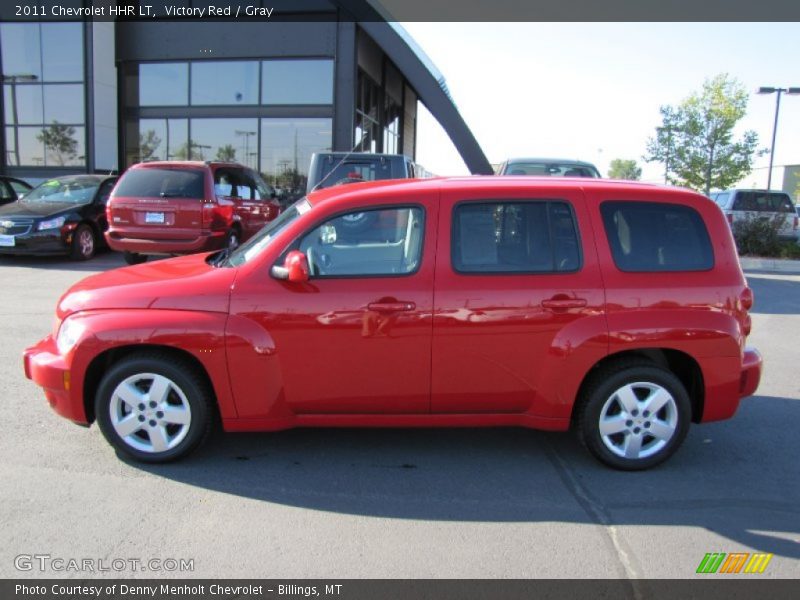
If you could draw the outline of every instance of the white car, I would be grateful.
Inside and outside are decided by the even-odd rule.
[[[716,202],[724,212],[731,227],[738,221],[762,217],[776,216],[783,220],[778,234],[780,239],[789,241],[798,240],[798,214],[788,194],[784,192],[754,189],[732,189],[709,194],[710,198]]]

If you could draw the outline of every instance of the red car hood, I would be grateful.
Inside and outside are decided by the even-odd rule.
[[[206,263],[207,254],[197,254],[117,269],[87,277],[73,286],[62,296],[57,308],[57,315],[61,319],[77,311],[111,309],[164,309],[212,312],[228,312],[230,290],[237,270],[232,268],[216,268]]]

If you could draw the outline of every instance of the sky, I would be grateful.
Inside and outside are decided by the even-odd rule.
[[[800,87],[800,23],[401,23],[445,76],[452,98],[492,164],[510,157],[533,156],[583,159],[595,163],[605,177],[612,158],[634,159],[643,169],[642,181],[663,182],[663,165],[642,161],[647,141],[660,123],[659,107],[666,104],[675,105],[702,88],[704,80],[725,72],[736,78],[751,92],[747,114],[736,131],[755,130],[761,148],[770,148],[777,95],[756,95],[758,86]],[[447,134],[422,106],[418,120],[417,162],[438,175],[469,174]],[[800,95],[782,95],[774,165],[800,164]],[[765,186],[769,155],[756,159],[754,173],[743,182],[758,188]]]

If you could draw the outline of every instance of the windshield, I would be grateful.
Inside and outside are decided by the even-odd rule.
[[[325,161],[322,167],[320,181],[314,189],[321,189],[347,183],[392,179],[392,171],[390,162],[385,160],[365,160],[355,159],[342,162],[332,161]]]
[[[58,202],[87,203],[92,201],[101,181],[93,178],[72,178],[61,180],[57,179],[47,180],[32,190],[23,198],[23,202]]]
[[[553,176],[580,177],[588,177],[599,178],[600,175],[596,168],[590,165],[586,165],[564,162],[533,162],[515,162],[507,164],[502,174],[507,175]]]
[[[307,199],[303,198],[294,204],[272,221],[268,223],[254,236],[231,253],[227,261],[228,265],[236,267],[248,262],[263,251],[269,244],[273,238],[301,215],[309,211],[311,206]]]

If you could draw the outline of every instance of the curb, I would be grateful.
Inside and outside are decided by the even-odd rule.
[[[800,274],[800,260],[786,259],[753,258],[751,257],[740,257],[740,263],[743,270],[747,271],[751,270],[756,271],[768,271],[777,273],[796,274]]]

